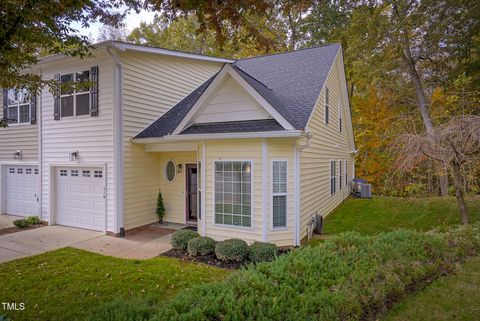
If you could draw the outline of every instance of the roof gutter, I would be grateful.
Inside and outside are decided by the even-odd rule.
[[[212,140],[235,139],[244,139],[267,138],[296,138],[304,136],[305,132],[301,130],[290,130],[288,131],[274,131],[262,132],[226,133],[204,134],[189,134],[171,135],[160,137],[139,138],[135,138],[131,139],[132,143],[142,144],[155,143],[170,142],[181,141],[204,140]]]

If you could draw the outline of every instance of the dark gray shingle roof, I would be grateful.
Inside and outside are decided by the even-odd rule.
[[[312,112],[321,89],[327,77],[329,71],[340,48],[340,44],[333,44],[270,55],[238,60],[231,65],[247,83],[251,86],[296,129],[304,129]],[[215,75],[199,87],[153,123],[134,138],[161,137],[172,133],[198,99],[216,76]],[[207,130],[219,130],[217,126],[195,126],[190,131]],[[244,128],[243,124],[241,127],[231,126],[229,132],[234,132]],[[182,132],[186,133],[191,127]],[[224,124],[222,128],[229,127]]]
[[[263,119],[261,120],[235,121],[225,122],[216,122],[210,123],[194,124],[184,130],[181,134],[200,134],[219,133],[242,132],[255,132],[276,131],[283,130],[283,128],[276,120],[272,119]]]

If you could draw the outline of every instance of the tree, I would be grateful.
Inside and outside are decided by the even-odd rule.
[[[163,222],[163,219],[165,215],[165,208],[163,198],[161,191],[159,191],[157,199],[157,204],[156,211],[157,217],[158,215],[159,222]]]
[[[28,72],[29,68],[38,62],[40,54],[62,54],[84,58],[90,55],[92,47],[87,38],[78,34],[70,25],[74,22],[78,22],[84,27],[88,27],[92,23],[98,21],[106,25],[118,26],[126,14],[113,11],[115,9],[124,8],[138,10],[140,5],[136,0],[81,0],[77,1],[57,0],[44,0],[40,1],[30,0],[7,0],[2,2],[2,7],[0,11],[0,87],[4,88],[25,87],[35,90],[51,82],[51,80],[43,79],[38,75]]]
[[[409,169],[428,158],[433,159],[448,166],[453,178],[457,202],[460,210],[461,219],[463,224],[469,224],[469,214],[464,197],[465,191],[465,172],[474,170],[474,166],[480,159],[480,116],[472,115],[466,116],[456,116],[452,117],[447,121],[433,128],[433,132],[415,133],[403,134],[397,139],[396,146],[398,146],[399,155],[397,163],[398,167],[402,169]]]
[[[99,30],[99,34],[97,38],[96,37],[96,42],[100,42],[110,40],[122,41],[126,40],[128,33],[128,31],[126,27],[122,24],[121,24],[117,26],[105,25]]]

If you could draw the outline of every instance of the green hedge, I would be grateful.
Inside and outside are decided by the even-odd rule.
[[[405,230],[400,230],[375,236],[365,236],[355,233],[346,233],[335,236],[319,245],[301,248],[279,258],[273,262],[259,264],[237,272],[222,282],[201,285],[182,292],[163,307],[151,320],[329,320],[349,320],[372,319],[412,288],[421,288],[433,279],[454,269],[456,263],[471,255],[476,255],[480,248],[480,224],[461,227],[442,233],[422,233]]]
[[[273,261],[277,255],[278,249],[276,245],[272,243],[260,242],[254,242],[249,248],[249,259],[253,262],[257,263],[260,262],[264,262]]]
[[[197,237],[192,239],[188,242],[187,251],[191,256],[202,256],[210,254],[214,252],[216,241],[209,237]]]
[[[217,243],[215,247],[215,254],[217,258],[223,261],[233,261],[240,262],[245,261],[247,257],[249,252],[248,244],[244,241],[240,239],[228,239]]]
[[[407,291],[418,290],[439,276],[452,271],[457,263],[468,257],[480,253],[480,223],[472,225],[452,228],[439,232],[425,233],[401,230],[374,236],[362,236],[356,233],[346,233],[335,236],[318,245],[300,248],[278,258],[273,262],[261,263],[233,273],[225,281],[200,285],[183,291],[169,301],[164,301],[161,297],[151,300],[136,301],[131,298],[116,305],[101,307],[89,320],[183,320],[225,320],[371,320],[403,296]]]
[[[190,230],[186,229],[184,230],[179,230],[172,234],[171,242],[170,242],[173,248],[178,250],[182,250],[186,251],[187,250],[188,242],[192,239],[200,236],[197,232]]]

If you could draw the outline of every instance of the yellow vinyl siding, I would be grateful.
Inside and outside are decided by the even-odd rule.
[[[145,152],[143,145],[136,145],[130,142],[132,138],[147,126],[162,115],[182,99],[217,72],[223,64],[216,62],[208,62],[176,57],[172,57],[126,51],[120,55],[123,68],[123,99],[124,113],[123,128],[124,142],[123,146],[124,162],[124,218],[125,228],[129,229],[150,223],[156,220],[155,209],[161,174],[160,157],[155,153]]]
[[[54,75],[86,70],[93,66],[99,66],[99,113],[97,117],[91,117],[87,115],[75,117],[66,117],[59,120],[54,120],[54,98],[48,87],[41,90],[41,107],[37,111],[37,116],[42,118],[42,156],[43,160],[42,167],[42,217],[45,221],[55,208],[50,208],[51,195],[55,195],[54,183],[49,180],[54,177],[50,172],[51,166],[61,164],[78,165],[79,167],[92,165],[106,165],[106,185],[107,231],[113,231],[115,213],[113,208],[114,190],[113,131],[113,62],[105,49],[99,49],[94,52],[95,58],[82,60],[78,58],[66,57],[42,65],[44,79],[54,79]],[[79,160],[74,162],[69,161],[69,153],[79,150]]]
[[[196,152],[170,152],[168,153],[160,153],[160,171],[161,169],[160,178],[160,187],[163,197],[166,210],[166,215],[164,219],[165,221],[174,223],[185,224],[186,222],[186,197],[185,193],[186,189],[186,164],[197,164],[197,157]],[[175,178],[172,182],[169,182],[166,177],[166,164],[171,160],[177,165],[182,164],[182,173],[177,172]]]
[[[262,168],[262,141],[259,139],[250,139],[248,140],[236,140],[206,141],[206,171],[205,176],[206,182],[205,201],[206,235],[217,240],[222,240],[230,238],[239,238],[251,243],[256,240],[261,240],[262,236]],[[240,227],[224,225],[218,225],[214,223],[214,161],[221,160],[227,161],[232,160],[251,161],[252,163],[252,205],[251,227]]]
[[[38,129],[37,125],[23,124],[21,125],[10,125],[5,128],[0,128],[0,161],[13,161],[13,153],[18,150],[22,150],[22,161],[33,162],[38,162]],[[0,87],[0,101],[3,105],[3,91]],[[40,113],[37,109],[37,115]],[[14,161],[18,163],[18,160]]]
[[[324,123],[325,87],[322,91],[307,128],[312,134],[311,144],[300,153],[300,207],[301,213],[300,236],[301,240],[306,234],[306,226],[312,214],[316,213],[325,216],[332,212],[349,194],[350,190],[345,187],[344,170],[342,174],[342,190],[339,190],[337,177],[337,193],[330,195],[330,160],[337,160],[337,176],[339,175],[338,160],[348,160],[348,176],[351,181],[353,174],[353,156],[351,152],[354,148],[351,144],[351,129],[348,101],[345,85],[342,81],[343,66],[339,55],[336,60],[326,81],[326,85],[329,90],[329,102],[330,116],[328,125]],[[343,126],[341,134],[339,130],[339,105],[343,108]]]
[[[293,245],[294,217],[293,189],[294,185],[293,166],[293,141],[290,139],[268,139],[268,154],[267,195],[267,241],[275,243],[280,246]],[[287,161],[287,228],[281,229],[272,229],[272,160],[283,160]]]

